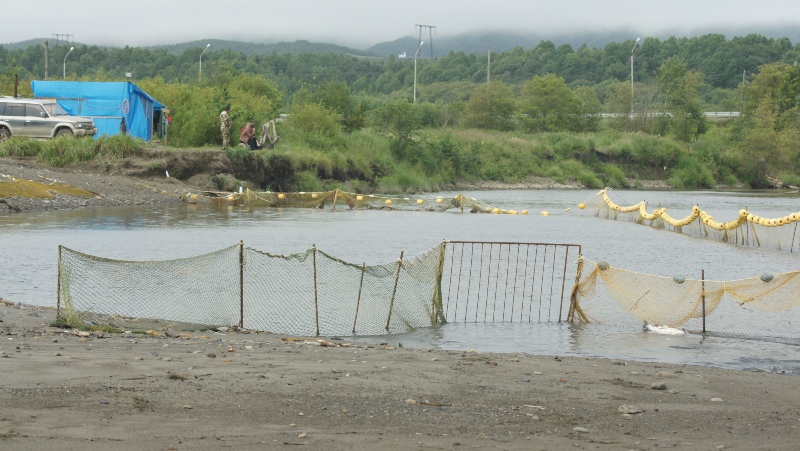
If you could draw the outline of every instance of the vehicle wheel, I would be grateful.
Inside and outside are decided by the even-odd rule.
[[[56,137],[65,136],[73,136],[73,132],[68,128],[62,128],[56,133]]]
[[[0,128],[0,142],[3,142],[10,138],[10,132],[5,128]]]

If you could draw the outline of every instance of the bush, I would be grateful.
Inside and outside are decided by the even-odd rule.
[[[14,136],[4,142],[0,143],[0,156],[7,157],[30,157],[37,156],[41,151],[43,142],[22,137]]]
[[[606,164],[601,167],[602,182],[604,186],[611,187],[620,187],[627,188],[629,184],[622,168],[614,164]],[[595,188],[585,184],[588,187]]]
[[[582,185],[587,188],[596,189],[600,189],[604,187],[603,183],[601,181],[594,173],[587,171],[581,171],[576,178],[578,182]]]
[[[313,149],[330,150],[342,146],[342,136],[341,117],[336,113],[317,104],[310,103],[306,104],[294,105],[291,115],[286,123],[293,133],[295,140],[303,141]]]
[[[716,183],[710,170],[701,164],[695,156],[691,155],[685,155],[679,159],[671,173],[669,180],[671,187],[677,189],[710,189],[715,187]]]
[[[308,171],[303,171],[296,174],[296,180],[294,184],[293,191],[308,192],[316,192],[325,191],[322,183],[315,173]]]
[[[387,194],[400,193],[408,193],[424,191],[432,192],[439,190],[440,186],[433,179],[423,176],[413,169],[405,165],[397,168],[393,174],[379,179],[377,185],[378,192]]]

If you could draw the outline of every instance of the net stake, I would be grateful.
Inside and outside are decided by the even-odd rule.
[[[362,268],[359,288],[356,308],[355,313],[355,317],[354,319],[352,332],[355,336],[356,330],[356,326],[358,315],[363,284],[365,269],[365,263],[362,263]]]
[[[701,271],[701,292],[702,314],[702,329],[703,333],[706,333],[706,305],[705,300],[706,302],[705,291],[705,285],[704,268]]]
[[[57,314],[56,318],[61,318],[61,279],[62,257],[62,247],[60,244],[58,247],[58,264],[57,287]]]
[[[316,244],[312,244],[313,256],[313,274],[315,306],[316,335],[316,336],[320,336],[319,321],[318,297],[317,282],[317,268],[316,259],[317,249],[315,245]]]
[[[388,332],[393,309],[393,306],[395,299],[397,289],[400,275],[400,272],[402,268],[403,257],[404,251],[401,251],[400,258],[399,258],[397,271],[391,300],[385,329]]]
[[[239,247],[239,268],[240,302],[240,313],[239,328],[243,328],[244,306],[244,285],[243,283],[244,265],[243,240],[240,240]]]

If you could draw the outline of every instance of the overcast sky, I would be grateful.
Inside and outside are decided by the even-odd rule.
[[[257,42],[293,41],[299,39],[340,44],[362,49],[381,42],[418,34],[415,24],[435,25],[435,36],[453,36],[467,31],[504,29],[540,33],[619,29],[629,29],[643,36],[654,36],[664,32],[692,32],[698,29],[749,26],[756,32],[768,25],[800,24],[800,4],[785,0],[665,0],[660,2],[619,0],[555,0],[547,1],[525,0],[406,0],[396,1],[374,0],[292,0],[274,1],[252,0],[140,0],[133,2],[101,0],[57,0],[15,1],[5,0],[0,8],[0,43],[11,43],[36,38],[53,38],[53,34],[70,34],[73,41],[93,45],[140,46],[177,43],[202,39],[230,39]]]

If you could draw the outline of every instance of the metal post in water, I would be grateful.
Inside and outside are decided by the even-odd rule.
[[[243,328],[244,306],[244,301],[243,278],[244,259],[243,248],[243,240],[240,240],[239,270],[240,281],[240,315],[239,328]]]
[[[559,306],[559,316],[558,323],[562,322],[563,304],[565,288],[565,284],[567,269],[568,258],[570,246],[566,246],[563,269],[562,283],[561,290],[561,298]]]
[[[443,311],[442,279],[443,275],[446,252],[446,241],[442,241],[437,270],[436,287],[432,301],[432,308],[431,306],[432,318],[431,325],[433,326],[439,323],[446,323],[447,321]]]
[[[359,288],[354,320],[352,332],[354,335],[356,332],[356,326],[359,308],[360,304],[360,300],[362,291],[364,277],[365,269],[365,263],[362,264],[362,269]]]
[[[454,270],[453,271],[454,266],[455,246],[453,246],[453,252],[451,255],[450,273],[448,289],[447,306],[445,310],[445,315],[449,314],[449,307],[450,295],[452,288],[452,281]],[[446,245],[447,241],[445,241],[443,251],[446,257]],[[456,315],[457,313],[457,306],[456,308]],[[457,292],[456,296],[458,296],[458,291]]]
[[[400,258],[398,262],[398,266],[392,295],[388,314],[387,319],[386,328],[385,326],[386,331],[389,331],[389,327],[393,309],[393,306],[399,281],[400,273],[402,267],[403,257],[404,251],[401,251]]]
[[[550,321],[552,311],[553,295],[555,275],[556,261],[557,259],[558,245],[554,245],[553,261],[551,271],[550,290],[548,310],[548,316],[547,320]]]
[[[704,268],[701,272],[701,291],[702,313],[702,332],[705,333],[706,331],[706,320],[705,289],[705,285]]]
[[[315,305],[315,310],[316,332],[316,336],[320,336],[319,321],[318,301],[317,280],[317,268],[316,259],[317,249],[315,245],[316,244],[312,244],[313,256],[313,273]]]
[[[455,303],[455,307],[454,309],[457,316],[460,294],[461,280],[463,265],[464,250],[465,246],[464,243],[460,244],[461,250],[460,262],[459,266],[457,282],[456,286],[457,286],[456,296]],[[468,309],[468,304],[469,298],[467,294],[467,307]],[[451,274],[454,272],[451,264]],[[455,255],[455,246],[453,250],[453,255]]]

